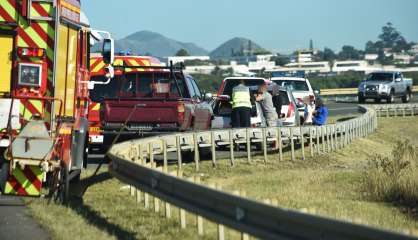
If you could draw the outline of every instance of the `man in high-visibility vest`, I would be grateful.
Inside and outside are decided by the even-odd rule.
[[[233,128],[247,128],[251,127],[251,111],[252,107],[251,100],[250,89],[244,85],[244,80],[241,80],[240,84],[233,88],[232,99],[232,108],[231,123]]]

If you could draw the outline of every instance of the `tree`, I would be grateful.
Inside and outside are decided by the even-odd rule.
[[[380,51],[379,50],[375,43],[371,41],[368,41],[366,44],[365,51],[366,53],[371,54],[376,54]]]
[[[272,56],[271,61],[274,61],[276,65],[281,66],[283,66],[289,63],[290,63],[290,57],[288,56],[277,54],[278,55],[273,57]]]
[[[190,56],[190,55],[187,50],[182,48],[183,49],[178,50],[178,53],[177,51],[176,56]]]
[[[338,55],[340,60],[360,60],[362,56],[362,52],[354,48],[353,46],[352,46],[347,45],[343,46],[341,51]]]

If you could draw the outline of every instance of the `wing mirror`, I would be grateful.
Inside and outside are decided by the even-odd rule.
[[[114,40],[111,38],[107,38],[103,40],[103,48],[102,50],[103,60],[105,64],[113,64],[115,56],[114,49]]]
[[[320,95],[321,93],[320,89],[314,89],[314,94],[316,95]]]
[[[205,93],[204,98],[204,100],[209,102],[210,101],[213,99],[213,94],[211,93]]]

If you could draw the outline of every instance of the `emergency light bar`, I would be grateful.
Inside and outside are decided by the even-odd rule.
[[[45,57],[45,49],[37,48],[18,48],[17,51],[18,56],[22,58],[34,57],[43,58]]]

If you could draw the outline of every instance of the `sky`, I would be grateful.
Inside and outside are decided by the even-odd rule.
[[[369,40],[375,41],[381,31],[381,27],[390,21],[403,35],[409,41],[418,42],[418,0],[291,0],[159,0],[83,0],[82,5],[83,10],[87,15],[93,28],[110,31],[117,40],[132,33],[143,30],[148,30],[160,33],[170,38],[181,41],[194,43],[208,50],[213,50],[224,42],[234,37],[244,37],[249,38],[267,49],[278,52],[291,52],[297,49],[309,47],[309,40],[313,39],[314,47],[321,49],[328,47],[334,50],[339,50],[344,45],[351,45],[364,50],[365,43]]]

